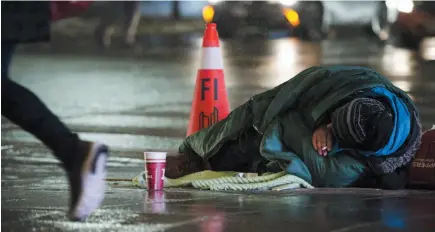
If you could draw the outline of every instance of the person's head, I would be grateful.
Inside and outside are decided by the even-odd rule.
[[[388,142],[394,126],[394,116],[391,109],[387,104],[375,99],[369,98],[356,98],[335,110],[332,114],[332,121],[331,119],[333,133],[338,142],[339,146],[343,148],[351,148],[369,151],[376,151],[384,147]]]

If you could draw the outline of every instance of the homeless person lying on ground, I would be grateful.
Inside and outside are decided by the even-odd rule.
[[[349,66],[335,66],[331,67],[310,67],[286,82],[272,89],[252,97],[249,101],[232,111],[227,118],[186,138],[178,149],[181,155],[167,158],[166,177],[175,178],[206,169],[217,171],[233,171],[262,173],[268,171],[278,172],[284,170],[305,180],[316,187],[372,187],[388,189],[397,189],[405,187],[408,165],[419,146],[421,131],[417,109],[408,95],[380,74],[368,68]]]

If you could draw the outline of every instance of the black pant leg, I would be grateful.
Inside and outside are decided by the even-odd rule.
[[[1,99],[2,107],[1,111],[2,115],[25,130],[32,134],[40,140],[54,152],[55,156],[67,165],[73,161],[79,140],[77,134],[73,133],[61,122],[59,118],[50,111],[37,96],[24,87],[13,81],[8,76],[8,68],[13,52],[7,52],[7,50],[12,51],[11,45],[2,42],[2,65],[1,88]]]

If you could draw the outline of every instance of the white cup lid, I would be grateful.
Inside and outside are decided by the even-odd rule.
[[[144,158],[147,159],[166,159],[167,152],[144,152]]]

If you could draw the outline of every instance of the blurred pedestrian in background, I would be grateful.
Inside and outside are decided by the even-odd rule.
[[[110,47],[112,44],[113,35],[116,33],[116,29],[119,25],[121,35],[123,36],[123,44],[129,46],[135,45],[136,40],[136,36],[141,14],[140,13],[140,1],[111,1],[102,3],[105,4],[104,13],[100,15],[100,22],[96,29],[95,33],[98,44],[104,47]]]
[[[10,79],[9,69],[15,47],[21,43],[50,42],[50,25],[53,18],[58,19],[63,17],[61,12],[68,8],[68,2],[63,2],[53,8],[53,2],[33,1],[14,2],[10,1],[2,1],[1,6],[2,31],[1,44],[1,91],[2,115],[39,139],[50,149],[61,163],[67,174],[70,186],[70,200],[69,217],[74,220],[81,220],[85,218],[100,205],[104,197],[105,190],[106,164],[108,153],[108,147],[102,144],[84,141],[80,140],[77,134],[69,130],[66,125],[62,123],[58,117],[51,112],[37,96],[26,88]]]

